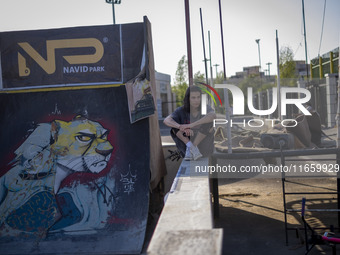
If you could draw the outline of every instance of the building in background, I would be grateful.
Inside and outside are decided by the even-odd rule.
[[[176,100],[174,100],[175,96],[171,91],[171,77],[170,75],[158,72],[155,72],[156,88],[157,101],[158,119],[162,119],[166,117],[174,111],[176,103]]]
[[[231,76],[231,78],[245,78],[251,76],[257,76],[264,77],[264,72],[260,72],[260,67],[258,66],[251,66],[247,67],[243,67],[243,71],[240,72],[236,72],[235,76]]]
[[[293,62],[295,62],[295,75],[298,77],[306,77],[307,75],[307,67],[309,70],[310,66],[309,63],[306,67],[306,62],[303,60],[297,60]]]

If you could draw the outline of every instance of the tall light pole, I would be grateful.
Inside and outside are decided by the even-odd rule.
[[[191,40],[190,21],[190,15],[189,4],[189,0],[184,0],[185,7],[185,11],[186,29],[187,47],[188,68],[188,72],[189,86],[192,86],[193,84],[193,78],[192,59]]]
[[[223,30],[222,13],[221,0],[219,0],[219,8],[220,24],[221,37],[222,51],[223,67],[223,76],[225,82],[226,80],[226,67],[225,60],[224,43]],[[231,137],[228,137],[228,141],[229,139]]]
[[[206,58],[205,47],[204,34],[203,21],[202,14],[202,10],[200,7],[199,11],[200,9],[200,14],[201,26],[202,36],[203,52],[204,57],[205,69],[206,84],[208,84],[208,78],[207,63],[208,59]]]
[[[218,68],[219,64],[218,64],[213,65],[215,66],[216,72],[216,79],[218,76],[217,66]]]
[[[281,95],[280,88],[281,90],[280,81],[280,61],[279,56],[280,58],[279,49],[279,45],[278,30],[276,30],[276,46],[277,64],[277,87],[278,109],[278,119],[281,120]]]
[[[260,47],[260,39],[257,39],[255,40],[258,45],[258,49],[259,59],[259,72],[261,72],[261,62]]]
[[[305,50],[305,60],[306,58],[305,62],[306,66],[307,82],[308,82],[309,78],[308,61],[307,46],[306,32],[305,17],[304,4],[304,0],[302,0],[302,10],[303,20],[304,34]]]
[[[114,5],[116,4],[120,4],[121,2],[121,0],[106,0],[106,3],[111,4],[112,4],[113,16],[113,24],[116,24],[115,19],[115,12]]]
[[[268,75],[270,78],[270,65],[273,63],[269,62],[265,64],[268,66]]]

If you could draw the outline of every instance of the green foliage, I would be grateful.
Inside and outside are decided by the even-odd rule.
[[[248,76],[240,82],[239,87],[243,92],[245,94],[247,93],[247,89],[248,87],[252,87],[253,89],[253,93],[255,93],[260,90],[263,84],[262,80],[261,79],[258,75],[252,75]]]
[[[194,84],[196,84],[200,82],[205,83],[206,83],[205,76],[204,74],[203,74],[199,71],[195,73],[193,78],[194,82]]]
[[[187,82],[187,77],[188,65],[185,54],[183,55],[181,59],[179,61],[177,67],[175,79],[175,84],[176,86]]]
[[[176,85],[172,86],[172,93],[173,91],[176,95],[176,104],[178,107],[182,105],[185,93],[187,88],[188,88],[187,79],[187,74],[188,66],[187,62],[186,57],[184,54],[181,59],[179,61],[177,67],[175,79],[175,84]]]
[[[276,85],[275,83],[265,83],[263,84],[262,85],[258,91],[264,91],[268,89],[270,89],[277,86]]]
[[[281,82],[282,86],[295,86],[297,77],[296,70],[296,64],[294,61],[294,54],[292,49],[288,46],[283,46],[285,47],[281,47],[280,52],[279,66],[280,70],[280,74]]]
[[[221,72],[217,73],[217,77],[215,77],[214,82],[214,84],[223,84],[224,80],[224,78],[223,71],[219,71]]]
[[[172,87],[172,91],[176,94],[176,106],[178,107],[182,105],[183,104],[183,100],[185,95],[185,93],[188,87],[187,83],[183,83]]]

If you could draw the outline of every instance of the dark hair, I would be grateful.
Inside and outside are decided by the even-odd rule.
[[[200,92],[198,93],[202,94],[201,90],[198,86],[192,85],[193,86],[189,86],[186,91],[183,101],[183,105],[184,109],[186,112],[190,112],[190,93],[193,92]]]

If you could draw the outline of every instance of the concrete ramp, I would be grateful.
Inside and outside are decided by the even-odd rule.
[[[150,126],[148,116],[140,108],[138,113],[142,118],[131,124],[125,83],[145,71],[144,83],[150,80],[150,72],[148,68],[141,70],[141,64],[147,57],[143,56],[146,43],[145,23],[123,25],[34,31],[0,33],[2,73],[0,99],[0,254],[139,254],[143,246],[148,214],[150,178],[150,143],[155,142],[149,137]]]

